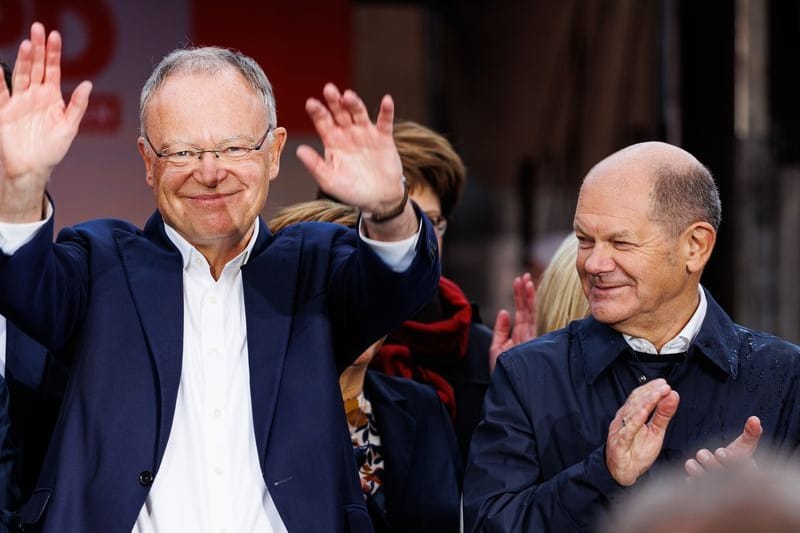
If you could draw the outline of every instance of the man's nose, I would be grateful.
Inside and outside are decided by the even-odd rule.
[[[224,178],[226,171],[220,165],[220,161],[217,153],[209,150],[201,152],[198,156],[198,160],[195,164],[195,176],[198,181],[207,186],[211,187],[215,186]]]
[[[612,254],[613,251],[610,246],[599,244],[595,244],[591,249],[585,262],[584,267],[585,271],[590,274],[599,274],[612,271],[615,267],[615,265]]]

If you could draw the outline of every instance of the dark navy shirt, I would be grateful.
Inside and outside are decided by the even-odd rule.
[[[621,334],[590,317],[510,350],[499,359],[484,405],[484,416],[473,436],[464,485],[465,531],[517,532],[552,531],[593,531],[613,499],[625,489],[614,481],[605,465],[604,448],[610,421],[635,387],[661,376],[680,394],[679,408],[668,427],[662,451],[655,464],[632,488],[658,473],[659,468],[685,461],[702,448],[714,449],[728,444],[742,432],[748,416],[759,415],[765,432],[762,441],[793,452],[800,440],[800,348],[779,338],[735,325],[707,292],[708,308],[705,320],[684,361],[655,362],[635,358]]]

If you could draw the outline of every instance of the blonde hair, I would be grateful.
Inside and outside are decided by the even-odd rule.
[[[574,232],[568,235],[561,243],[544,272],[536,294],[537,328],[537,336],[565,327],[569,322],[586,317],[589,312],[589,305],[583,290],[576,268],[578,241]]]
[[[292,224],[310,221],[335,223],[354,228],[358,220],[358,211],[355,207],[342,204],[326,199],[320,199],[299,203],[282,209],[268,223],[269,230],[275,233]]]

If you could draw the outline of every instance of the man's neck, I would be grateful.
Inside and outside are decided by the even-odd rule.
[[[210,273],[214,280],[218,280],[223,270],[228,263],[246,250],[253,248],[258,232],[258,219],[251,226],[248,232],[241,238],[215,241],[203,244],[192,242],[164,220],[164,224],[167,236],[180,252],[185,265],[191,255],[193,249],[204,257],[209,265]]]
[[[651,344],[655,349],[655,353],[661,353],[666,346],[666,352],[684,351],[700,330],[707,310],[707,301],[702,288],[698,283],[696,297],[693,305],[687,305],[683,307],[686,311],[682,313],[674,313],[675,319],[665,324],[654,324],[654,328],[640,333],[632,331],[628,332],[620,330],[626,341],[633,349],[650,352],[652,348],[640,347],[641,341],[647,341],[643,344]],[[666,325],[668,328],[658,328],[659,325]],[[680,337],[683,342],[678,342]],[[674,348],[679,344],[680,348]]]

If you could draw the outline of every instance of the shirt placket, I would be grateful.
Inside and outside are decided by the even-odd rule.
[[[203,406],[203,436],[205,445],[207,477],[210,481],[209,486],[209,501],[213,503],[211,517],[212,522],[210,532],[230,531],[232,503],[230,499],[230,470],[228,440],[228,433],[226,429],[226,396],[225,385],[228,381],[230,371],[228,361],[231,356],[226,347],[226,322],[223,310],[223,278],[218,282],[211,282],[203,292],[201,307],[201,336],[202,340],[204,385]]]

